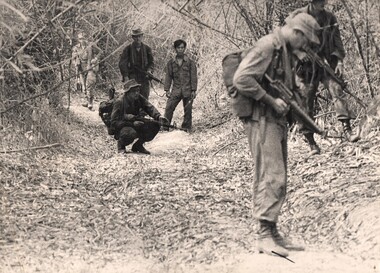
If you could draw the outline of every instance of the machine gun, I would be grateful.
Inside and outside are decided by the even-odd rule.
[[[318,126],[302,108],[297,103],[291,90],[282,82],[281,81],[272,79],[268,74],[264,74],[265,78],[269,81],[270,86],[278,91],[280,95],[281,99],[282,99],[289,105],[290,105],[297,117],[300,118],[301,122],[305,124],[305,125],[316,133],[317,133],[323,136],[325,135],[324,131],[318,127]]]
[[[328,63],[326,62],[316,53],[309,47],[304,47],[303,49],[306,53],[308,57],[311,61],[316,63],[317,65],[325,70],[327,74],[329,74],[333,80],[341,86],[344,92],[345,92],[354,98],[363,108],[367,107],[358,97],[348,90],[347,85],[347,83],[340,77],[336,75],[334,70],[330,67]]]

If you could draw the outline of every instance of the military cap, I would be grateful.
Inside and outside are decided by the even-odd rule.
[[[318,23],[314,18],[314,17],[306,13],[299,13],[292,18],[288,20],[287,21],[287,26],[288,24],[291,28],[296,29],[300,31],[312,42],[316,44],[320,44],[319,38],[318,37],[318,33],[321,29],[321,28]]]

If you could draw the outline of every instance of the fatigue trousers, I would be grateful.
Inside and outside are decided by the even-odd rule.
[[[266,220],[272,222],[277,222],[280,211],[285,199],[287,178],[287,129],[286,125],[281,125],[274,121],[259,122],[251,120],[244,121],[245,127],[245,131],[247,135],[250,149],[253,159],[255,173],[253,183],[253,216],[258,220]]]
[[[180,93],[179,95],[175,94],[172,94],[168,100],[166,105],[165,112],[165,116],[168,120],[170,124],[171,123],[173,116],[173,114],[176,108],[181,100],[183,101],[184,113],[183,121],[181,126],[182,128],[191,129],[192,127],[192,108],[193,100],[189,97],[183,97]]]
[[[144,125],[138,127],[130,126],[126,126],[121,129],[118,136],[118,148],[123,148],[128,145],[132,143],[137,138],[141,145],[142,144],[148,141],[152,141],[159,131],[160,127],[161,126],[157,123],[151,122],[144,122]]]
[[[306,76],[301,77],[299,76],[296,77],[296,82],[298,86],[300,91],[302,107],[306,110],[309,116],[313,118],[314,112],[314,106],[317,92],[320,81],[329,92],[329,96],[331,97],[335,112],[338,120],[342,120],[351,119],[353,115],[349,111],[346,100],[346,95],[343,91],[342,87],[336,82],[332,78],[332,77],[325,73],[324,70],[316,68],[314,74],[311,73]],[[300,126],[300,132],[304,134],[313,133],[306,126],[301,123]]]

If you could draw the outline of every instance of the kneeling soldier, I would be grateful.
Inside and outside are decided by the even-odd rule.
[[[111,125],[115,131],[115,138],[118,140],[117,147],[119,153],[126,153],[125,147],[130,144],[136,139],[139,139],[132,145],[132,151],[146,154],[150,154],[150,152],[144,148],[143,144],[148,141],[152,141],[159,131],[160,127],[160,123],[168,123],[167,119],[161,115],[155,107],[146,99],[140,95],[140,89],[141,85],[134,80],[130,80],[125,83],[124,88],[125,89],[124,94],[117,99],[114,104],[111,116]],[[150,120],[142,117],[141,113],[145,112],[155,120]]]

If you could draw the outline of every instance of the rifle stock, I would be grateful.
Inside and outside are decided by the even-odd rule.
[[[324,69],[331,77],[332,79],[342,87],[342,90],[354,98],[363,108],[367,107],[359,98],[347,89],[347,83],[341,78],[336,75],[334,70],[331,68],[329,64],[325,62],[322,58],[309,47],[302,48],[306,53],[309,59],[314,62],[320,67]]]
[[[270,86],[277,90],[279,92],[281,99],[283,99],[287,104],[291,106],[291,107],[295,113],[301,120],[305,125],[316,133],[321,134],[319,135],[324,135],[324,131],[318,127],[318,126],[308,114],[301,108],[293,97],[293,94],[291,90],[282,82],[277,80],[273,80],[269,75],[265,74],[265,78],[269,81]]]

